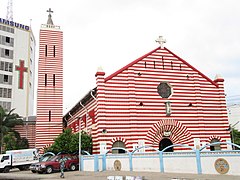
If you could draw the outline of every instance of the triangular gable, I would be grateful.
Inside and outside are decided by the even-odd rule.
[[[192,69],[197,72],[204,78],[217,87],[219,86],[212,80],[208,77],[202,73],[197,69],[181,58],[166,48],[163,49],[165,49],[171,54],[177,58],[185,64]]]
[[[167,54],[171,54],[171,55],[179,60],[184,64],[193,70],[197,72],[204,78],[212,84],[216,86],[217,87],[219,86],[212,80],[198,70],[181,58],[175,54],[171,52],[171,51],[164,47],[164,49],[162,49],[159,47],[150,52],[135,60],[125,66],[109,76],[105,78],[105,82],[106,82],[116,76],[120,73],[137,63],[145,58],[146,58],[154,53],[157,53],[157,51],[162,50],[163,50],[167,51],[168,53],[167,53],[163,53],[167,55],[165,56],[162,57],[168,57]]]
[[[150,52],[137,59],[125,66],[109,76],[105,78],[105,82],[111,79],[115,76],[127,69],[141,60],[152,54],[154,52],[158,50],[159,49],[161,48],[159,47]]]

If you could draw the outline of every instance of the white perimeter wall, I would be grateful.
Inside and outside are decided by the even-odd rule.
[[[232,175],[240,175],[240,151],[232,154],[230,153],[222,156],[217,154],[211,153],[211,154],[201,158],[202,174],[219,174],[215,168],[215,162],[218,158],[222,158],[226,160],[229,164],[229,170],[227,174]],[[196,156],[191,155],[187,156],[172,155],[170,156],[165,156],[163,161],[164,167],[164,172],[169,173],[189,173],[196,174],[198,173],[197,166]],[[137,157],[133,156],[132,163],[132,171],[136,171],[161,172],[160,168],[160,164],[159,155],[137,155]],[[129,156],[126,154],[125,158],[122,155],[118,157],[117,155],[111,156],[107,156],[106,161],[106,170],[114,171],[114,161],[118,159],[121,163],[121,171],[130,171]],[[94,160],[93,156],[87,156],[90,158],[84,158],[83,162],[84,164],[83,171],[94,171]],[[102,171],[102,156],[98,156],[98,171]]]
[[[226,174],[233,175],[240,175],[240,156],[232,157],[225,157],[222,156],[218,157],[203,157],[201,158],[202,168],[202,173],[205,174],[218,174],[218,172],[216,171],[214,166],[215,162],[218,158],[222,158],[226,160],[229,164],[229,172]]]

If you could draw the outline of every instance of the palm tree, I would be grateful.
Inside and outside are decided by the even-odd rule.
[[[16,109],[13,109],[8,112],[1,106],[0,107],[0,153],[2,153],[3,142],[3,138],[6,134],[7,135],[12,132],[14,133],[16,132],[13,128],[17,125],[23,125],[23,121],[22,117],[15,113],[12,112]]]

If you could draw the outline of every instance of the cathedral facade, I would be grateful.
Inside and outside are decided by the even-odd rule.
[[[99,68],[95,75],[96,79],[96,87],[90,91],[68,112],[64,115],[63,120],[66,127],[71,128],[73,132],[85,131],[92,136],[93,142],[93,154],[103,153],[108,150],[114,147],[121,147],[131,151],[139,147],[148,146],[161,150],[170,145],[175,144],[184,144],[195,148],[199,148],[207,143],[218,142],[230,142],[229,126],[225,100],[224,85],[224,79],[218,75],[213,81],[187,62],[163,46],[161,41],[160,46],[132,62],[105,78],[105,72]],[[229,145],[224,144],[209,147],[208,150],[232,149]],[[166,151],[184,151],[190,149],[185,147],[173,147]],[[119,150],[113,150],[114,153],[120,153],[125,151]],[[138,151],[144,152],[149,150],[144,148]]]

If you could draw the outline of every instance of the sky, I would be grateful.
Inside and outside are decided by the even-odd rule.
[[[164,45],[174,53],[182,58],[211,79],[215,78],[216,74],[220,74],[225,80],[225,91],[228,103],[229,105],[240,104],[240,13],[239,9],[240,5],[240,0],[71,0],[67,1],[59,0],[43,0],[39,1],[27,0],[13,0],[13,20],[19,23],[31,26],[37,42],[36,49],[36,61],[38,61],[38,54],[39,32],[41,24],[46,24],[48,15],[46,10],[50,8],[54,11],[52,15],[53,23],[60,26],[63,31],[64,37],[64,115],[69,110],[91,89],[96,88],[95,74],[99,66],[106,72],[106,77],[141,56],[151,51],[159,46],[155,41],[159,36],[163,36],[168,42]],[[0,0],[0,17],[5,18],[7,13],[7,4],[8,0]]]

